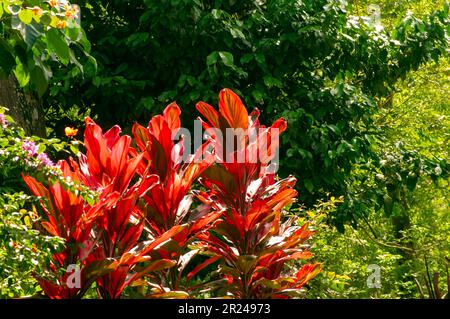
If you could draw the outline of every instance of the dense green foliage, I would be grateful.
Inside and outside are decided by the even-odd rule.
[[[90,45],[75,18],[68,18],[77,14],[72,7],[63,5],[53,6],[46,4],[39,0],[27,1],[17,0],[11,1],[1,0],[0,5],[0,16],[2,37],[0,37],[0,76],[5,77],[13,73],[21,87],[26,87],[33,90],[41,97],[48,88],[48,84],[55,70],[60,69],[60,65],[53,63],[55,59],[64,66],[68,66],[67,70],[72,77],[83,72],[84,68],[81,63],[86,64],[87,59],[96,62],[89,55]]]
[[[357,10],[343,1],[281,1],[258,2],[252,1],[218,1],[214,2],[192,1],[140,1],[131,3],[123,1],[79,1],[83,14],[83,25],[93,46],[93,55],[98,60],[99,70],[95,77],[81,81],[66,74],[58,78],[58,84],[51,91],[50,105],[77,105],[82,109],[91,108],[103,123],[129,125],[136,121],[144,121],[173,99],[183,105],[191,106],[200,98],[214,102],[216,91],[223,87],[231,87],[246,97],[246,104],[261,108],[263,117],[272,120],[282,114],[293,128],[283,138],[281,174],[286,175],[292,171],[302,180],[299,184],[300,198],[310,206],[330,193],[337,196],[345,194],[345,204],[333,217],[341,230],[344,222],[353,221],[373,206],[373,202],[381,203],[385,191],[379,190],[356,207],[353,203],[363,200],[352,193],[352,184],[362,182],[349,177],[354,163],[369,163],[380,171],[379,158],[373,148],[381,132],[371,116],[379,111],[397,80],[427,60],[437,60],[445,51],[448,45],[448,6],[421,19],[410,16],[391,27],[382,28],[374,19],[355,16]],[[193,107],[184,114],[186,124],[198,116]],[[447,173],[447,163],[442,163],[441,168]],[[293,159],[301,160],[301,166]]]

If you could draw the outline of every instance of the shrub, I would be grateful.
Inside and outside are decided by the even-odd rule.
[[[184,137],[174,140],[181,128],[180,109],[175,103],[169,104],[162,114],[152,118],[147,128],[135,123],[133,129],[135,148],[131,136],[121,134],[121,130],[117,125],[105,132],[91,119],[87,117],[84,138],[85,153],[80,152],[77,160],[60,161],[56,166],[72,187],[58,181],[47,180],[44,184],[29,176],[24,176],[24,180],[34,195],[39,197],[45,219],[37,227],[41,232],[64,239],[64,249],[54,254],[44,274],[37,274],[40,285],[49,298],[80,298],[96,281],[98,295],[103,298],[120,298],[126,287],[139,286],[132,295],[142,297],[177,298],[194,296],[195,287],[188,288],[190,279],[207,266],[220,261],[218,271],[221,278],[212,282],[202,282],[216,295],[231,294],[237,298],[286,298],[299,295],[303,286],[321,270],[320,264],[307,264],[294,272],[286,267],[287,260],[311,258],[312,254],[306,249],[305,242],[312,235],[307,224],[300,225],[294,217],[288,215],[285,208],[295,200],[294,177],[278,180],[272,162],[277,154],[279,134],[286,129],[286,122],[280,118],[268,129],[259,123],[257,109],[249,115],[238,96],[225,88],[219,95],[219,113],[202,101],[197,106],[208,122],[202,123],[206,130],[217,129],[193,155],[185,158]],[[251,134],[233,136],[236,147],[229,147],[229,141],[220,139],[219,132],[225,133],[226,128]],[[205,261],[195,264],[194,257],[199,254],[210,256]],[[80,194],[86,187],[91,194],[90,201]],[[191,191],[193,184],[200,186]]]

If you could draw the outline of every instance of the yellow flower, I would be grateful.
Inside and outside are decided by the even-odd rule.
[[[65,127],[65,135],[68,137],[72,137],[77,135],[78,131],[79,130],[72,127]]]
[[[76,13],[76,12],[72,10],[69,10],[65,12],[65,15],[67,19],[71,19],[75,17]]]
[[[35,7],[31,8],[31,12],[32,11],[34,15],[39,17],[43,15],[43,11],[42,8],[41,8],[38,6],[33,6]]]
[[[63,29],[67,26],[67,22],[64,20],[58,20],[57,24],[56,22],[56,27],[59,29]]]
[[[58,5],[59,1],[57,0],[49,0],[48,2],[51,7],[56,7]]]
[[[77,12],[76,9],[72,8],[72,6],[68,5],[66,5],[65,8],[65,15],[67,19],[71,19],[75,17]]]

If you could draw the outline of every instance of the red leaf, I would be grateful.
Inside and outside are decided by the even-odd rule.
[[[214,256],[210,258],[209,258],[200,264],[195,267],[192,271],[187,274],[186,280],[188,281],[199,272],[206,267],[211,264],[217,261],[222,257],[220,256]]]
[[[132,131],[134,137],[137,145],[141,151],[145,150],[148,142],[149,142],[150,138],[150,134],[148,130],[148,129],[137,123],[136,122],[133,126]]]
[[[204,102],[198,102],[196,105],[197,110],[206,118],[213,127],[219,128],[219,117],[217,111],[210,105]]]
[[[213,212],[202,217],[198,220],[194,222],[189,230],[189,234],[194,234],[202,230],[209,224],[213,222],[219,218],[222,214],[224,212],[220,211],[217,211],[219,212]]]
[[[37,196],[43,197],[47,197],[49,196],[49,192],[48,191],[42,184],[32,177],[30,176],[25,176],[22,172],[22,176],[24,181],[36,197]]]
[[[229,89],[223,89],[219,95],[219,111],[227,121],[232,128],[239,128],[248,129],[248,113],[240,98],[234,92]]]
[[[164,112],[163,112],[165,119],[168,124],[169,128],[173,131],[179,129],[181,125],[180,121],[180,117],[181,111],[177,104],[173,102],[165,108]]]

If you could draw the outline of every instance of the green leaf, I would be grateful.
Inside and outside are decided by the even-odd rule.
[[[83,29],[78,28],[79,32],[78,39],[78,43],[80,43],[85,51],[85,53],[89,53],[91,50],[91,44],[87,38],[85,33]]]
[[[388,195],[386,195],[383,197],[384,201],[384,210],[387,217],[388,215],[388,217],[392,214],[394,203],[393,199]]]
[[[70,55],[69,47],[65,39],[65,37],[59,30],[55,29],[50,29],[47,33],[46,35],[47,41],[48,46],[51,51],[54,52],[63,64],[66,65],[69,63]]]
[[[234,65],[234,59],[232,54],[228,52],[222,51],[218,53],[224,65],[228,66],[229,67],[233,67]]]
[[[33,16],[33,12],[30,10],[26,9],[22,9],[19,13],[18,16],[21,21],[26,24],[30,24],[32,21]]]
[[[264,54],[260,53],[257,53],[255,56],[256,61],[260,64],[265,65],[266,63],[266,62]]]
[[[72,27],[74,28],[66,28],[65,30],[65,34],[69,37],[71,41],[76,42],[80,40],[80,38],[84,35],[80,32],[80,28],[76,27]]]
[[[260,91],[256,90],[254,90],[253,92],[252,90],[252,95],[258,103],[259,102],[263,101],[263,95]]]
[[[251,273],[254,269],[256,264],[257,258],[257,256],[253,255],[241,255],[243,256],[239,256],[236,262],[236,264],[238,268],[242,273],[247,274]]]
[[[26,86],[29,82],[30,78],[30,75],[28,71],[24,66],[19,60],[20,59],[16,58],[16,62],[17,64],[15,69],[14,70],[14,74],[16,77],[20,86],[22,87]]]
[[[75,56],[74,52],[69,48],[69,52],[70,62],[76,65],[83,75],[84,71],[84,67],[83,66],[78,60]]]
[[[417,174],[416,174],[413,172],[409,172],[406,179],[406,185],[409,191],[413,192],[417,184],[418,180]]]
[[[39,97],[42,97],[46,91],[48,87],[48,82],[46,78],[42,69],[38,67],[34,67],[31,71],[30,73],[30,77],[31,81],[35,87]]]
[[[235,38],[245,39],[245,36],[242,31],[236,28],[232,28],[231,30],[230,28],[230,33],[234,39]]]
[[[218,53],[219,52],[215,51],[213,52],[207,56],[207,57],[206,61],[208,66],[210,66],[216,63],[218,58]]]
[[[40,68],[47,82],[49,82],[53,74],[52,71],[49,66],[48,66],[40,60],[40,57],[35,56],[34,59],[35,67],[36,67]]]
[[[311,193],[313,192],[314,188],[314,186],[311,180],[309,179],[305,179],[304,181],[304,185],[307,190]]]
[[[263,79],[265,84],[268,88],[272,88],[274,86],[278,87],[282,87],[282,85],[281,81],[275,78],[270,75],[267,75],[263,77]]]
[[[253,54],[246,54],[241,57],[240,62],[242,64],[246,64],[250,62],[254,58]]]
[[[29,24],[24,24],[22,29],[21,32],[25,41],[29,48],[32,48],[38,38],[43,35],[43,26],[33,21]]]

